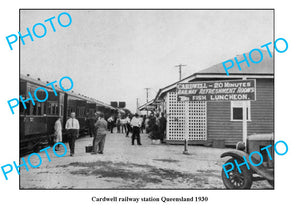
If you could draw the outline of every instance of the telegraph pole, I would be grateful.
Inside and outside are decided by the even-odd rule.
[[[136,98],[136,108],[137,106],[136,112],[138,112],[139,104],[139,100],[140,99]]]
[[[184,134],[185,132],[184,149],[183,154],[189,155],[187,154],[189,154],[188,150],[189,134],[189,102],[187,101],[184,102],[185,108],[185,127]],[[187,65],[180,64],[178,65],[174,66],[179,68],[179,81],[181,81],[182,71],[182,67],[186,66]]]
[[[182,67],[187,66],[187,65],[180,64],[178,65],[174,66],[179,68],[179,82],[181,80],[182,76]]]
[[[148,99],[149,95],[148,94],[150,93],[148,93],[150,89],[151,88],[145,88],[146,92],[146,103],[148,103]],[[148,104],[146,107],[147,113],[147,117],[148,115]]]

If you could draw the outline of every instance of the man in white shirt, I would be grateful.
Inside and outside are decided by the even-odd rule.
[[[72,156],[74,155],[75,145],[75,141],[77,137],[78,139],[79,134],[79,130],[80,128],[78,120],[75,117],[75,112],[72,112],[71,114],[71,118],[68,119],[65,127],[68,133],[69,144],[70,150],[70,156]]]
[[[112,133],[113,133],[114,123],[114,117],[112,116],[110,116],[107,121],[108,121],[108,127],[111,132]]]
[[[126,118],[124,118],[120,120],[121,126],[121,133],[124,133],[124,131],[126,135],[127,129],[127,122],[128,122]]]
[[[134,145],[134,139],[137,138],[137,143],[138,145],[142,145],[140,141],[140,134],[141,120],[139,118],[138,114],[136,113],[134,117],[132,119],[130,123],[132,127],[132,145]]]

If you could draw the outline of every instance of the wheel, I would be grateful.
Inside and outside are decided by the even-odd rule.
[[[227,178],[223,168],[222,169],[222,179],[224,184],[227,189],[250,189],[252,184],[252,172],[244,165],[240,166],[241,173],[240,174],[234,161],[236,159],[239,164],[243,162],[244,161],[240,159],[230,158],[226,163],[230,162],[234,164],[234,169],[228,173],[229,178]],[[228,166],[224,167],[227,169],[227,167],[228,167],[229,170],[232,167]]]
[[[273,187],[274,187],[274,180],[267,180],[269,184]]]

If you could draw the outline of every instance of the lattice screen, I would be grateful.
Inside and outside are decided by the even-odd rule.
[[[167,126],[167,140],[185,140],[185,122],[186,124],[185,115],[185,102],[177,102],[177,96],[176,92],[168,92],[166,98],[168,119]],[[207,132],[206,125],[207,127],[206,116],[206,102],[195,101],[195,102],[188,102],[189,112],[189,140],[207,140]]]

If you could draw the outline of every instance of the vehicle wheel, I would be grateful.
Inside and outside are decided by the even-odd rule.
[[[230,158],[226,163],[230,162],[234,164],[234,169],[228,173],[229,178],[227,178],[223,168],[222,169],[222,179],[224,184],[227,189],[250,189],[252,184],[252,172],[244,165],[240,167],[241,172],[240,174],[234,162],[235,158]],[[243,162],[244,161],[240,159],[236,159],[239,164]],[[227,169],[227,167],[228,167],[229,170],[232,167],[228,166],[224,167]]]
[[[267,180],[269,184],[273,187],[274,187],[274,180]]]

